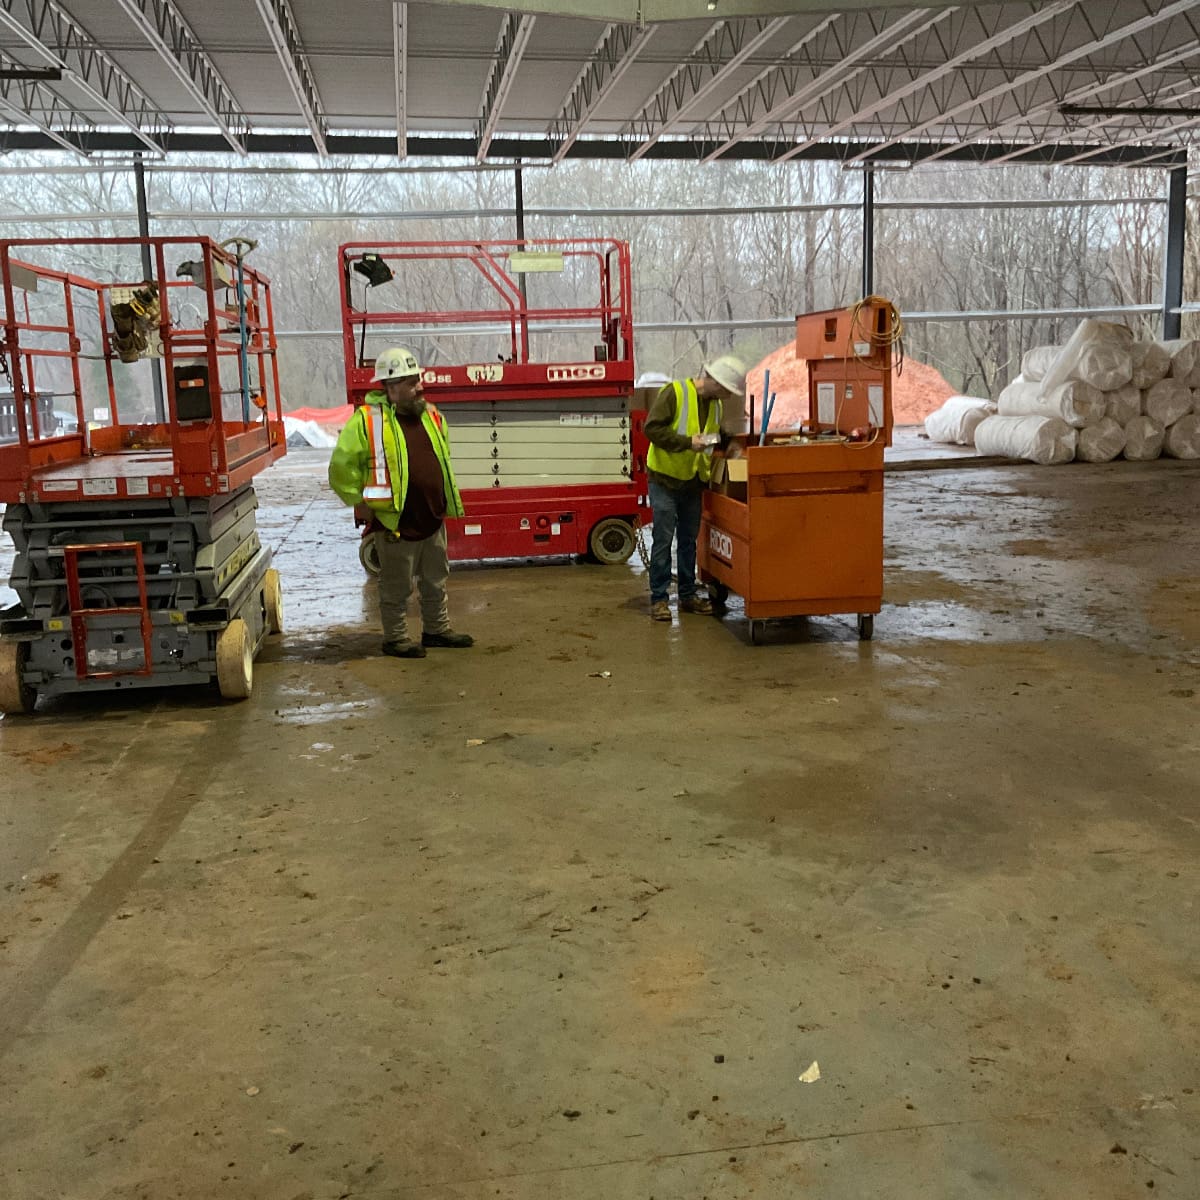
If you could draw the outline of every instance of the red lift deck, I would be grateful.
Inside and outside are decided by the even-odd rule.
[[[644,413],[635,404],[629,245],[612,239],[451,241],[447,242],[351,243],[340,246],[343,334],[348,398],[357,406],[370,388],[375,356],[390,345],[409,345],[423,365],[425,394],[447,416],[454,464],[468,515],[447,522],[451,559],[496,559],[588,554],[604,563],[626,562],[636,545],[636,526],[649,517],[645,464]]]

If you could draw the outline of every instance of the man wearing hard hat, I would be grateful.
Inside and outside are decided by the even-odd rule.
[[[451,631],[446,591],[449,570],[445,516],[463,516],[463,505],[453,472],[444,417],[424,399],[420,366],[410,350],[396,347],[378,355],[372,380],[383,388],[369,391],[342,431],[331,456],[328,475],[334,493],[370,520],[380,565],[379,598],[384,653],[399,658],[424,658],[428,647],[463,648],[473,645],[471,636]],[[419,642],[409,636],[406,613],[415,580],[420,600],[422,632]]]
[[[650,406],[644,428],[651,445],[647,458],[650,500],[653,512],[653,534],[649,579],[651,595],[651,616],[655,621],[670,622],[672,618],[668,601],[672,542],[676,542],[676,565],[679,612],[712,614],[712,604],[708,597],[696,590],[696,545],[701,519],[702,494],[710,478],[712,452],[727,432],[741,430],[740,398],[744,395],[746,366],[738,357],[726,354],[705,363],[699,379],[676,380],[663,386]]]

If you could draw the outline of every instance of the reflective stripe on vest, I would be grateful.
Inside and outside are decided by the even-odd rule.
[[[371,455],[370,475],[372,482],[363,487],[363,498],[367,501],[392,501],[393,493],[385,452],[383,431],[384,417],[382,412],[376,413],[372,405],[362,405]]]

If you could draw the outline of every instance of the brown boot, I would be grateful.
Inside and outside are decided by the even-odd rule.
[[[663,622],[670,622],[672,617],[669,605],[666,600],[652,602],[650,609],[650,615],[653,620]]]
[[[712,615],[713,611],[712,603],[707,596],[697,594],[679,601],[679,608],[681,612],[703,615]]]

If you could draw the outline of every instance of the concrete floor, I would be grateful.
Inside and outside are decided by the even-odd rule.
[[[946,469],[888,476],[887,603],[868,645],[838,618],[774,625],[756,649],[738,615],[651,624],[640,570],[563,564],[456,572],[451,582],[454,618],[480,645],[410,663],[379,657],[373,590],[360,573],[350,519],[321,487],[321,455],[294,453],[260,478],[262,527],[278,552],[289,631],[258,660],[253,699],[227,705],[206,689],[58,701],[0,728],[0,1196],[7,1200],[442,1198],[1010,1200],[1200,1196],[1197,867],[1200,856],[1200,463]]]

